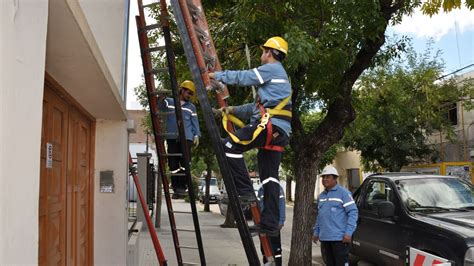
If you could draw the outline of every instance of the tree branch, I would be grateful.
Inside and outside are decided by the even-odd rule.
[[[384,20],[384,26],[379,32],[377,38],[373,39],[366,38],[363,41],[364,44],[357,54],[353,63],[345,72],[339,84],[341,91],[341,96],[329,104],[328,111],[326,116],[318,128],[316,128],[310,138],[310,145],[313,149],[307,149],[307,155],[314,160],[319,160],[323,154],[321,151],[325,151],[331,146],[339,141],[343,137],[345,127],[353,121],[356,116],[351,97],[353,85],[365,69],[369,67],[373,59],[382,46],[385,42],[385,32],[389,21],[395,12],[396,12],[404,5],[404,0],[399,0],[392,6],[392,0],[380,0],[381,11],[380,11]]]

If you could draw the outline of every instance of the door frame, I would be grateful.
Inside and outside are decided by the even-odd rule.
[[[89,175],[89,203],[90,201],[88,212],[89,210],[90,215],[88,223],[89,229],[90,229],[87,237],[89,245],[88,246],[89,257],[88,258],[88,265],[93,265],[94,259],[94,193],[94,189],[95,149],[96,119],[85,109],[49,74],[45,71],[44,88],[48,87],[50,89],[65,101],[69,105],[73,108],[77,110],[77,112],[85,116],[89,120],[91,124],[90,147],[90,158],[89,163],[90,167],[88,177]]]

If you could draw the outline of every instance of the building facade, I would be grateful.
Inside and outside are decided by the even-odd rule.
[[[126,66],[129,0],[18,0],[14,1],[1,1],[1,35],[0,138],[0,250],[0,265],[20,264],[25,265],[125,265],[128,241],[126,204],[128,148],[127,115],[125,107],[126,93]]]
[[[463,101],[458,101],[460,102],[451,103],[447,111],[447,117],[452,127],[454,135],[451,141],[447,135],[439,132],[431,135],[428,139],[429,143],[433,145],[438,152],[437,158],[435,158],[437,162],[474,162],[474,110],[470,110],[464,107]],[[469,81],[469,84],[474,85],[474,70],[472,70],[456,77],[456,80],[459,86],[465,86]]]

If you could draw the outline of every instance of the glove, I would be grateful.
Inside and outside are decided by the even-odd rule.
[[[225,86],[223,83],[211,78],[210,81],[210,83],[206,89],[209,91],[216,90],[216,91],[220,91],[224,90]]]
[[[228,115],[228,114],[232,114],[234,110],[234,107],[232,106],[228,106],[226,107],[222,107],[218,109],[216,109],[212,108],[212,111],[216,117],[222,117],[223,112],[224,113]]]
[[[226,107],[222,107],[219,109],[221,113],[224,113],[228,115],[233,113],[234,111],[234,106],[228,106]]]
[[[212,108],[212,111],[215,117],[219,118],[222,117],[222,114],[220,109],[218,109]]]
[[[198,147],[199,143],[199,136],[197,135],[196,134],[193,138],[194,147]]]

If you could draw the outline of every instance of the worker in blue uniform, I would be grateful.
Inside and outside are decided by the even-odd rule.
[[[282,264],[281,234],[280,236],[280,232],[277,236],[269,236],[270,245],[271,245],[276,266],[281,266]],[[283,227],[286,219],[286,204],[284,190],[280,185],[279,206],[279,227],[280,231]],[[262,185],[259,190],[257,195],[259,202],[260,209],[263,210],[264,208],[264,200],[265,202],[264,193],[264,188]],[[263,263],[265,264],[268,262],[263,250],[263,246],[261,244],[261,249],[263,256]]]
[[[288,53],[288,44],[282,37],[271,37],[262,47],[261,66],[250,70],[234,71],[229,70],[209,73],[210,80],[218,81],[228,85],[247,86],[258,86],[256,102],[246,104],[238,106],[231,106],[219,109],[224,118],[230,115],[250,122],[233,133],[228,131],[229,137],[223,140],[226,158],[230,166],[235,184],[242,203],[249,203],[256,200],[256,198],[243,156],[243,152],[259,147],[258,156],[258,165],[261,183],[265,187],[264,191],[265,203],[261,217],[261,222],[258,233],[277,236],[279,232],[279,209],[278,205],[280,192],[279,175],[279,168],[284,147],[288,145],[291,128],[291,86],[286,72],[281,62]]]
[[[190,158],[191,158],[191,148],[193,144],[196,148],[199,144],[199,139],[201,135],[196,109],[195,105],[191,101],[191,100],[195,93],[195,86],[193,82],[188,80],[186,80],[180,84],[179,97],[181,106],[183,123],[187,143],[187,147]],[[161,96],[158,102],[158,106],[161,111],[167,112],[166,121],[166,133],[167,153],[179,153],[183,154],[179,140],[177,122],[175,112],[175,106],[174,99]],[[186,176],[171,176],[171,183],[173,190],[173,198],[181,198],[185,196],[187,185]],[[184,156],[178,157],[172,156],[168,158],[168,164],[170,173],[184,173]]]
[[[321,242],[321,251],[326,261],[326,265],[331,266],[343,266],[348,265],[349,248],[352,236],[355,230],[358,217],[358,209],[349,191],[343,187],[337,184],[337,178],[339,175],[336,169],[332,166],[326,166],[321,173],[322,183],[325,189],[319,196],[317,201],[318,209],[316,221],[313,234],[313,243]]]

